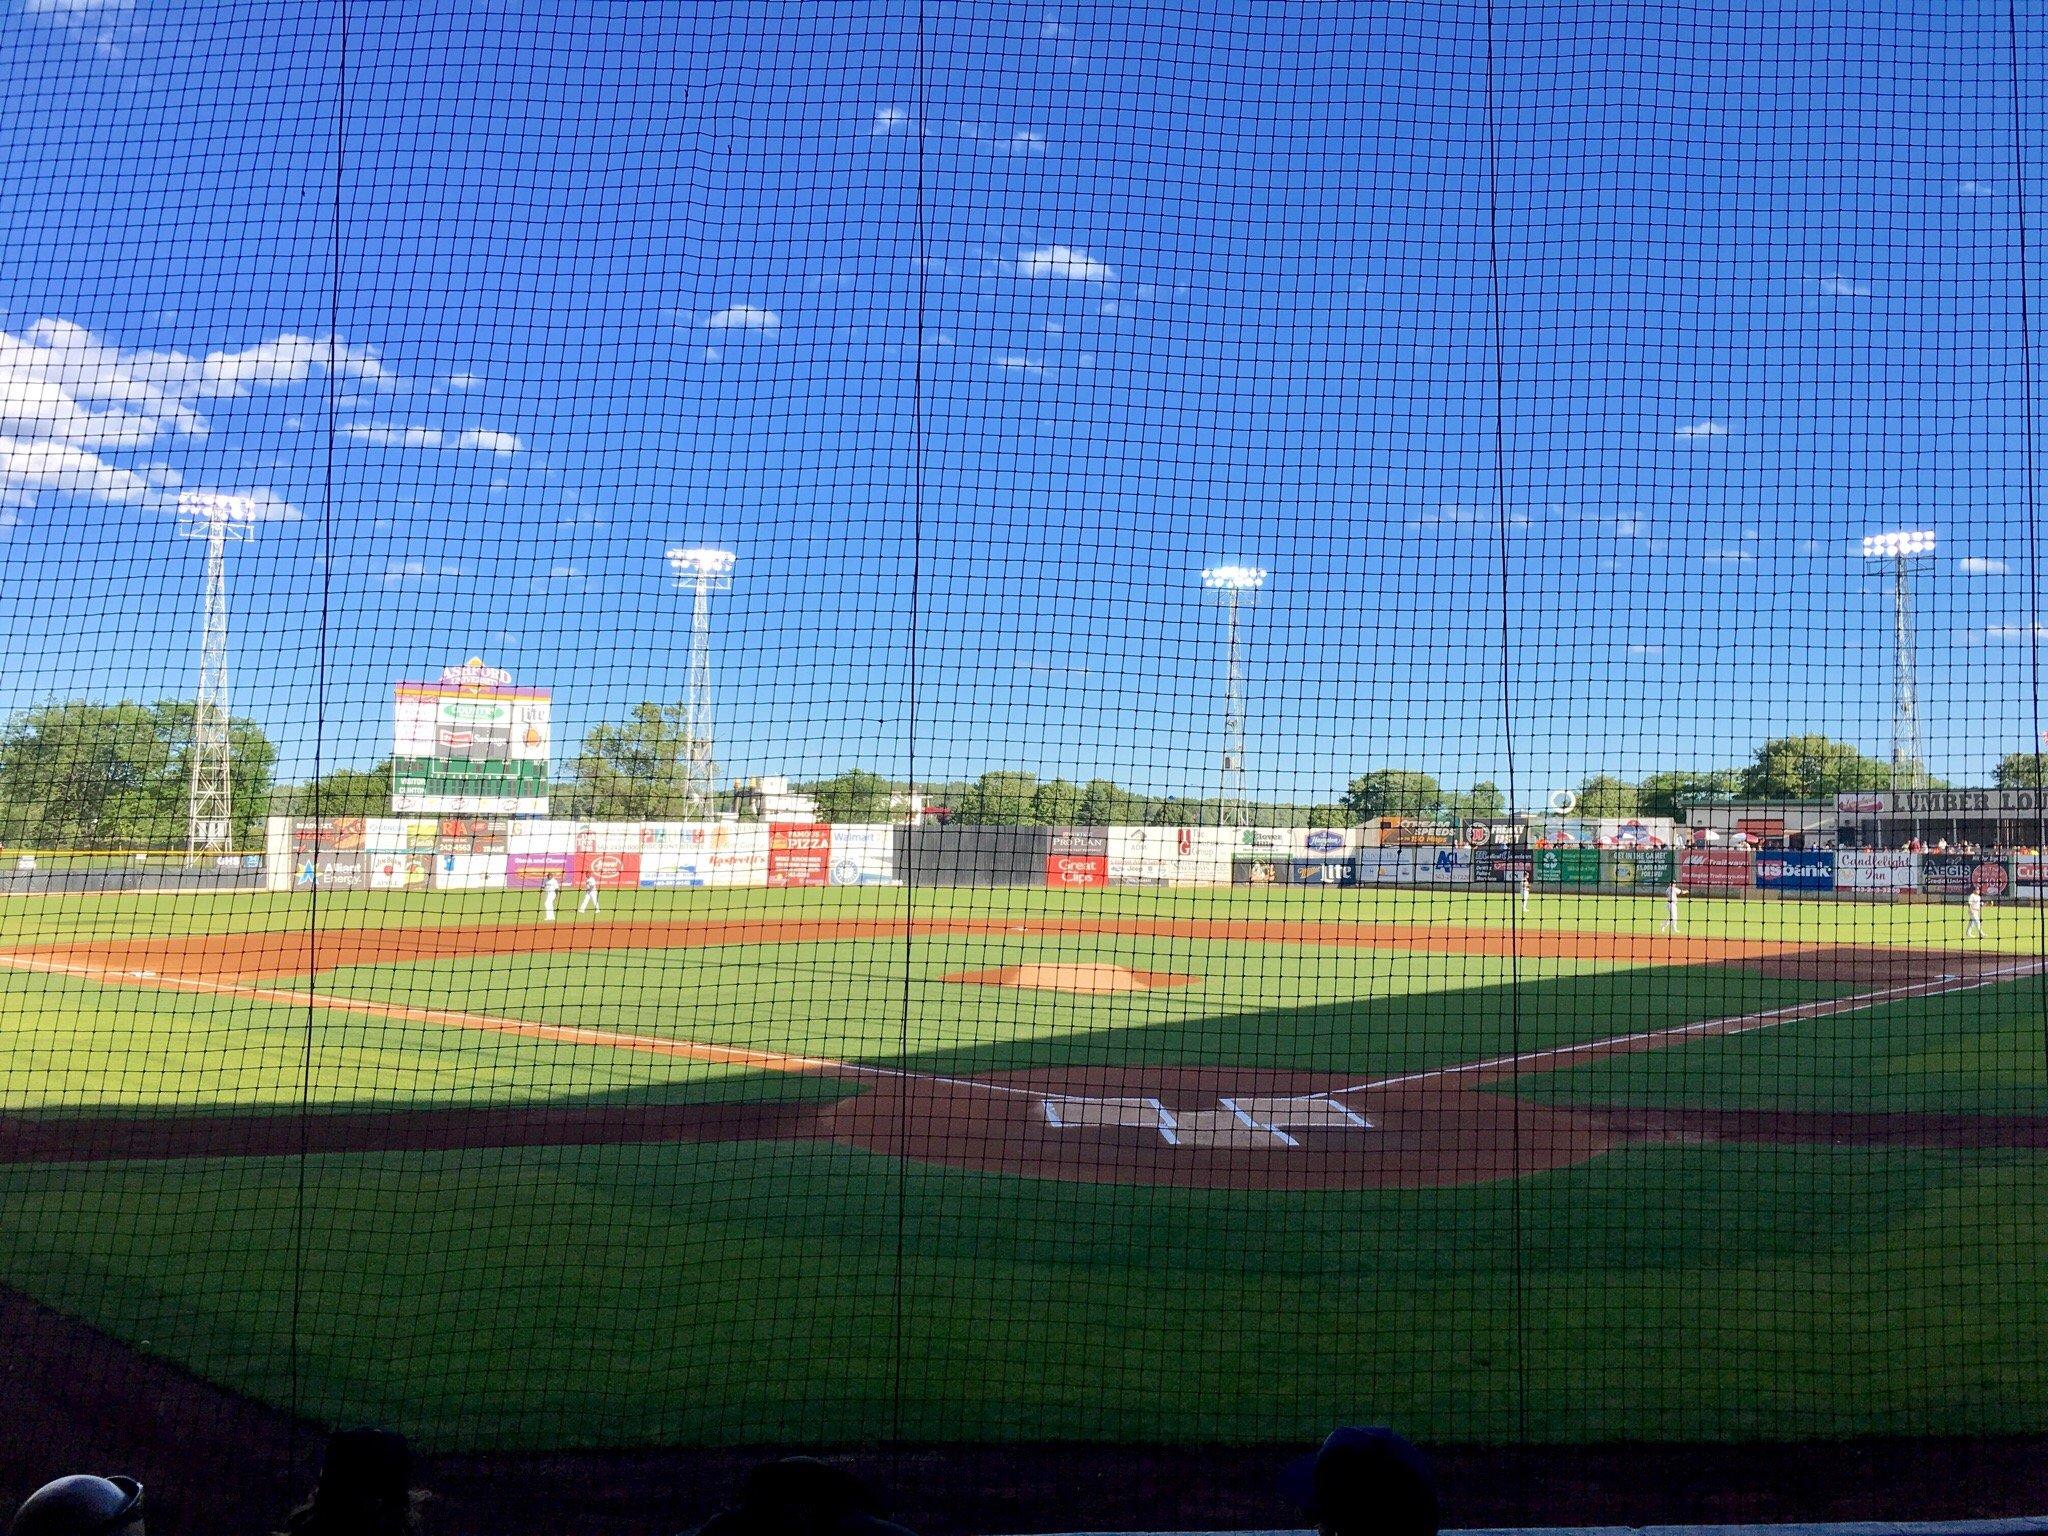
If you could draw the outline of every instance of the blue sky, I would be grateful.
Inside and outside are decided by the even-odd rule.
[[[471,0],[352,7],[345,113],[338,128],[336,11],[264,0],[0,0],[0,211],[0,707],[56,696],[189,693],[201,570],[169,511],[182,487],[258,494],[269,516],[234,560],[235,702],[281,741],[288,772],[387,752],[390,684],[478,653],[555,692],[561,738],[683,687],[688,619],[660,551],[706,541],[739,551],[735,590],[717,606],[720,755],[730,771],[817,775],[856,764],[938,779],[1005,765],[1192,793],[1213,789],[1222,630],[1195,573],[1222,558],[1271,568],[1249,642],[1253,792],[1322,797],[1374,765],[1507,782],[1506,722],[1523,804],[1588,773],[1738,763],[1763,736],[1812,727],[1888,750],[1889,591],[1854,553],[1866,531],[1933,526],[1942,550],[1916,568],[1923,704],[1933,767],[1968,781],[2036,736],[2020,392],[2018,211],[2003,6],[1500,6],[1495,31],[1500,177],[1486,176],[1484,10],[1473,6],[963,4],[931,7],[921,57],[912,3],[585,4]],[[2022,12],[2029,209],[2041,206],[2041,16]]]

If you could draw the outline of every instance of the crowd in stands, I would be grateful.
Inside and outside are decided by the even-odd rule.
[[[1318,1450],[1292,1461],[1279,1472],[1278,1490],[1312,1522],[1320,1536],[1438,1536],[1439,1508],[1433,1473],[1421,1452],[1405,1438],[1385,1428],[1342,1427],[1332,1432]],[[328,1446],[311,1496],[284,1519],[279,1536],[423,1536],[428,1495],[416,1487],[411,1449],[403,1436],[374,1428],[336,1432]],[[883,1498],[857,1475],[827,1460],[794,1455],[758,1464],[749,1471],[730,1506],[696,1529],[694,1536],[912,1536],[889,1520]],[[13,1517],[8,1536],[145,1536],[144,1490],[137,1480],[123,1476],[67,1475],[46,1484],[25,1500]]]

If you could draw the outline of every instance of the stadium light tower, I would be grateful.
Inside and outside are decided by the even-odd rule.
[[[186,491],[179,498],[179,535],[206,540],[206,584],[189,779],[187,863],[194,863],[203,854],[222,854],[232,850],[231,748],[225,548],[227,543],[251,540],[256,505],[251,498],[203,491]]]
[[[685,701],[684,767],[686,776],[685,797],[692,810],[703,810],[710,806],[717,771],[714,750],[709,594],[729,591],[736,557],[732,551],[712,548],[671,548],[665,554],[674,573],[678,589],[694,592],[690,673]]]
[[[1254,600],[1268,576],[1265,569],[1249,565],[1227,564],[1202,569],[1201,583],[1223,607],[1227,616],[1227,655],[1218,826],[1243,828],[1247,823],[1245,791],[1246,731],[1242,660],[1240,607]]]
[[[1866,536],[1862,541],[1862,555],[1867,559],[1890,559],[1894,564],[1894,707],[1891,776],[1892,789],[1923,787],[1926,778],[1917,708],[1916,671],[1908,567],[1911,558],[1933,553],[1937,534],[1931,530],[1910,530]]]

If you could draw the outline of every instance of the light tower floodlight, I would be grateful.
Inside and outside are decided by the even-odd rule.
[[[194,711],[188,802],[188,864],[205,855],[232,851],[231,743],[228,674],[228,617],[225,572],[225,544],[251,540],[257,505],[253,498],[205,491],[181,492],[178,505],[180,536],[207,540],[206,579],[199,668]]]
[[[1904,530],[1864,536],[1860,548],[1865,559],[1888,559],[1894,562],[1894,715],[1890,783],[1893,789],[1923,787],[1925,774],[1917,710],[1916,666],[1907,560],[1934,552],[1938,538],[1934,530]]]
[[[1241,828],[1246,825],[1245,785],[1246,729],[1241,648],[1240,605],[1252,600],[1263,586],[1268,574],[1264,568],[1240,564],[1222,564],[1202,569],[1200,575],[1203,586],[1223,605],[1227,615],[1227,651],[1218,826]]]
[[[703,547],[669,549],[665,552],[679,590],[693,591],[691,662],[684,708],[683,762],[686,800],[692,811],[704,811],[711,803],[717,771],[714,755],[709,594],[730,590],[736,555],[733,551]]]

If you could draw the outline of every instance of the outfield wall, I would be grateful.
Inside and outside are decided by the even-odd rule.
[[[595,878],[602,888],[802,887],[912,884],[939,887],[1515,887],[1526,877],[1537,891],[1618,894],[1661,891],[1674,881],[1695,894],[1962,899],[1974,890],[1992,899],[2048,899],[2048,873],[2041,855],[1914,854],[1891,851],[1636,847],[1370,844],[1360,829],[1137,827],[957,827],[810,823],[509,821],[472,818],[272,818],[267,826],[264,882],[269,889],[459,890],[539,888],[550,875],[568,887]]]

